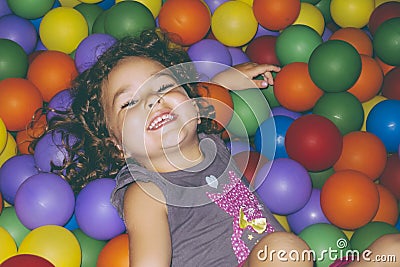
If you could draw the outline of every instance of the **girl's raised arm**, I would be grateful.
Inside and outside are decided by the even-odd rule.
[[[273,79],[272,72],[280,72],[280,67],[274,65],[264,64],[259,64],[251,62],[247,62],[240,64],[236,65],[218,74],[212,78],[212,82],[214,82],[227,88],[231,90],[242,90],[256,87],[261,88],[265,88],[269,85],[273,85]],[[262,79],[254,79],[257,77],[262,77]]]
[[[158,187],[152,183],[137,182],[130,185],[125,194],[124,201],[124,214],[125,222],[129,238],[129,259],[130,267],[169,267],[171,260],[171,241],[167,216],[167,209],[165,204],[164,197]]]

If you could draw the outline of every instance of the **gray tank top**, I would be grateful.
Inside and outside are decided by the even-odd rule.
[[[158,186],[163,193],[166,199],[172,247],[172,258],[171,267],[200,266],[236,266],[245,260],[256,243],[265,235],[274,231],[284,231],[283,227],[279,224],[272,214],[262,203],[256,193],[249,190],[247,182],[234,163],[227,148],[222,140],[218,136],[200,134],[200,147],[205,159],[197,166],[184,170],[165,173],[157,173],[149,171],[128,160],[127,164],[116,177],[116,186],[111,197],[111,201],[123,219],[123,197],[128,186],[135,181],[151,182]]]

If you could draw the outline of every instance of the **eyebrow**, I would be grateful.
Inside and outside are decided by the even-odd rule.
[[[169,77],[176,81],[176,77],[171,73],[165,72],[166,71],[161,71],[151,76],[151,79],[157,79],[164,76],[168,76]],[[115,102],[118,97],[126,92],[129,87],[125,86],[121,86],[114,95],[113,97],[112,106],[114,106]]]

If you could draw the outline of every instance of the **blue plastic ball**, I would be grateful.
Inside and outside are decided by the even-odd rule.
[[[371,110],[368,115],[366,122],[366,130],[374,134],[380,138],[384,144],[388,153],[394,153],[398,151],[400,143],[400,100],[388,99],[377,103]]]

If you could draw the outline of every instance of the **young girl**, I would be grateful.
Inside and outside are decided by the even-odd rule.
[[[304,241],[292,234],[285,232],[268,209],[262,204],[256,194],[248,189],[248,185],[233,161],[223,141],[215,132],[214,111],[205,98],[200,97],[196,90],[197,72],[184,50],[169,43],[167,38],[159,32],[147,31],[138,38],[127,38],[118,42],[102,55],[94,66],[79,76],[73,89],[74,100],[69,113],[54,119],[49,123],[49,130],[62,129],[78,138],[79,142],[68,148],[69,159],[60,171],[77,192],[92,180],[101,177],[116,176],[116,187],[110,199],[124,220],[129,237],[130,266],[268,266],[313,266],[312,261],[296,261],[286,257],[277,258],[259,256],[272,251],[296,251],[300,253],[308,248]],[[243,89],[244,75],[249,79],[261,75],[265,77],[264,81],[256,81],[258,86],[265,87],[264,82],[273,83],[271,73],[280,69],[274,66],[248,63],[237,66],[217,76],[214,80],[228,88]]]

